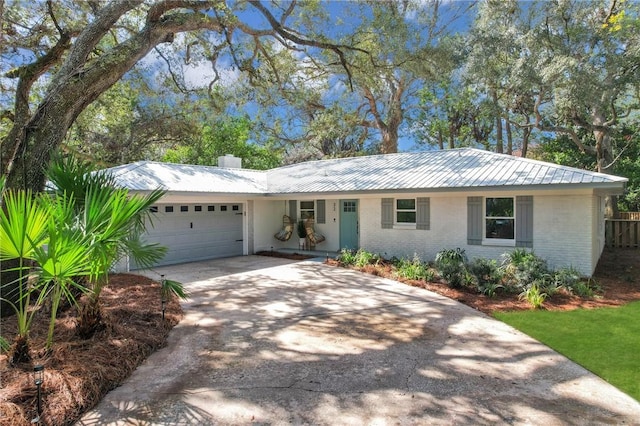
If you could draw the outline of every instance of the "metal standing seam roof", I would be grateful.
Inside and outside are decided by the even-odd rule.
[[[179,192],[214,193],[235,194],[264,194],[267,188],[266,172],[246,169],[223,168],[210,166],[188,165],[145,161],[141,161],[108,169],[113,175],[119,185],[134,191],[151,191],[160,187],[168,191]]]
[[[313,193],[411,190],[437,190],[494,187],[514,187],[544,185],[586,185],[597,187],[623,188],[626,178],[578,169],[534,160],[470,148],[460,149],[390,154],[307,162],[273,169],[268,172],[268,192],[273,194],[288,193]]]
[[[271,195],[301,193],[327,193],[414,190],[453,190],[471,188],[499,188],[546,185],[583,185],[621,190],[628,179],[534,160],[470,148],[460,149],[390,154],[313,161],[286,166],[264,171],[150,162],[139,162],[110,169],[120,184],[132,190],[151,190],[160,186],[170,191],[255,194]]]

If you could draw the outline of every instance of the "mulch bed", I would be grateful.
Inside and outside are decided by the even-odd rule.
[[[603,291],[592,298],[583,298],[563,292],[559,292],[545,300],[543,307],[548,310],[570,310],[580,308],[593,308],[619,306],[633,301],[640,300],[640,250],[634,249],[611,249],[604,252],[599,262],[593,277]],[[369,265],[363,268],[354,268],[363,272],[398,280],[412,286],[420,287],[458,301],[485,313],[490,315],[497,311],[530,310],[531,306],[525,301],[519,300],[517,295],[499,294],[494,297],[489,297],[469,289],[454,289],[441,282],[429,282],[399,279],[394,276],[390,265],[377,266]],[[338,262],[331,259],[328,263],[337,266]]]
[[[105,328],[86,341],[76,335],[76,308],[70,308],[59,314],[56,327],[54,344],[50,352],[44,351],[48,325],[46,312],[37,312],[30,333],[30,345],[33,362],[27,365],[9,366],[7,354],[0,355],[0,425],[29,425],[36,414],[36,390],[32,373],[33,365],[44,364],[44,382],[42,386],[42,425],[69,425],[75,423],[84,412],[96,405],[106,393],[121,384],[150,353],[165,345],[169,331],[182,319],[182,311],[178,301],[174,298],[167,303],[164,321],[161,312],[160,285],[147,278],[129,274],[118,274],[111,277],[109,286],[102,290],[101,303]],[[14,315],[0,322],[2,336],[9,339],[16,335],[16,321]]]
[[[256,253],[256,255],[266,256],[270,257],[283,258],[294,260],[305,260],[313,258],[314,256],[307,255],[298,253],[283,253],[275,251],[261,251]]]

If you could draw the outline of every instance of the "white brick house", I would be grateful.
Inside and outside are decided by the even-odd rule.
[[[235,158],[221,157],[221,161],[233,161],[230,167],[212,167],[140,162],[110,169],[120,184],[134,192],[146,192],[162,186],[168,193],[154,209],[154,221],[147,238],[170,247],[165,264],[254,253],[263,250],[299,247],[295,235],[284,243],[273,237],[282,226],[283,214],[295,219],[314,217],[316,230],[327,238],[315,249],[333,253],[343,248],[362,248],[385,256],[410,257],[416,254],[425,260],[432,260],[437,252],[446,248],[463,248],[469,257],[499,258],[505,252],[520,246],[531,249],[552,267],[573,266],[586,275],[592,275],[604,246],[604,197],[609,194],[621,194],[628,179],[475,149],[450,150],[392,154],[308,162],[264,171],[241,170]]]

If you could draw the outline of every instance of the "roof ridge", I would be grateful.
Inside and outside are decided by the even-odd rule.
[[[510,154],[504,153],[498,153],[490,151],[474,148],[468,148],[470,149],[489,154],[501,156],[518,161],[521,161],[543,166],[564,170],[568,170],[577,171],[583,173],[594,174],[600,176],[607,176],[605,177],[617,176],[611,174],[570,166],[545,161],[526,157],[516,156]]]
[[[298,166],[304,164],[327,162],[334,162],[347,161],[357,159],[369,159],[379,157],[387,157],[404,155],[425,154],[427,153],[434,154],[442,152],[473,150],[481,152],[486,152],[490,153],[491,152],[480,149],[471,147],[461,147],[457,148],[449,148],[440,150],[438,149],[428,150],[410,151],[394,152],[396,153],[357,155],[352,157],[326,158],[299,162],[285,165],[266,170],[268,171]]]

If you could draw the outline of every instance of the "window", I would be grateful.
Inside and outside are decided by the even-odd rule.
[[[220,210],[223,211],[227,211],[227,207],[228,206],[224,205],[220,207]]]
[[[396,199],[395,222],[399,224],[416,224],[416,199]]]
[[[315,219],[314,201],[300,201],[300,218],[304,220],[309,219]]]
[[[232,208],[233,211],[239,211],[239,205],[233,205]]]
[[[430,212],[430,197],[417,197],[419,198],[403,199],[381,198],[381,229],[405,229],[430,230],[431,217]]]
[[[168,213],[173,212],[174,210],[173,206],[165,206],[165,212]]]
[[[354,201],[345,201],[343,205],[343,210],[345,213],[350,212],[356,212],[356,202]]]
[[[534,197],[530,195],[521,195],[514,197],[489,197],[473,196],[467,197],[467,245],[498,245],[534,248]]]
[[[202,210],[202,206],[198,205],[194,206],[194,211],[199,212],[203,211]]]
[[[485,239],[514,239],[515,219],[514,198],[485,198]]]
[[[209,205],[207,208],[208,211],[211,212],[215,211],[215,206],[213,205]]]
[[[188,212],[189,208],[188,210],[188,206],[181,206],[180,209],[181,212]]]
[[[153,213],[157,213],[158,211],[158,206],[151,206],[150,208],[150,212]]]

